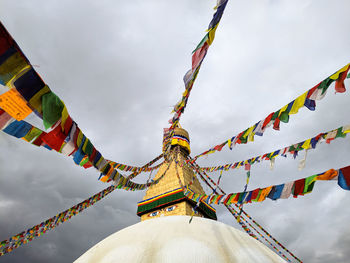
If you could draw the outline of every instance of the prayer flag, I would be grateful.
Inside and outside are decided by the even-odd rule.
[[[339,186],[345,190],[350,190],[350,166],[349,166],[339,169],[338,184]]]

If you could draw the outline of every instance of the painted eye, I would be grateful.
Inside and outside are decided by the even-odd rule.
[[[159,213],[159,211],[155,211],[157,212],[154,212],[148,215],[151,217],[157,216]]]
[[[169,212],[175,210],[176,206],[173,206],[166,208],[166,211]]]

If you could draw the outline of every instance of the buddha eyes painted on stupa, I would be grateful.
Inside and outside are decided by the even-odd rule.
[[[159,211],[155,211],[157,212],[150,213],[149,216],[152,217],[157,216],[159,213]]]
[[[150,217],[154,217],[156,216],[165,214],[165,213],[174,211],[178,206],[176,205],[171,205],[173,206],[166,207],[150,213],[147,215]]]
[[[178,206],[174,205],[173,206],[165,208],[165,210],[166,212],[170,212],[176,209],[176,207]]]

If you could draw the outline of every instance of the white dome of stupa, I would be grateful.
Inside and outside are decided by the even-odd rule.
[[[90,249],[75,261],[75,263],[147,263],[192,263],[196,262],[207,263],[239,263],[254,263],[285,262],[283,259],[273,252],[267,247],[247,234],[232,227],[214,220],[197,217],[193,217],[193,221],[189,224],[190,216],[167,216],[148,220],[146,220],[121,230],[109,236]]]

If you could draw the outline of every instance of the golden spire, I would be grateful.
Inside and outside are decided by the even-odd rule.
[[[181,128],[175,128],[175,133],[171,144],[172,148],[168,157],[160,168],[155,176],[154,181],[162,176],[163,177],[158,183],[149,187],[142,201],[138,203],[138,210],[137,214],[141,217],[141,221],[162,216],[183,215],[193,215],[193,208],[197,205],[192,201],[187,199],[183,193],[184,187],[188,186],[193,191],[200,194],[204,194],[204,191],[193,171],[185,162],[187,156],[190,152],[189,137],[187,131]],[[207,217],[216,219],[215,210],[208,205],[202,202],[198,208],[194,216]]]

